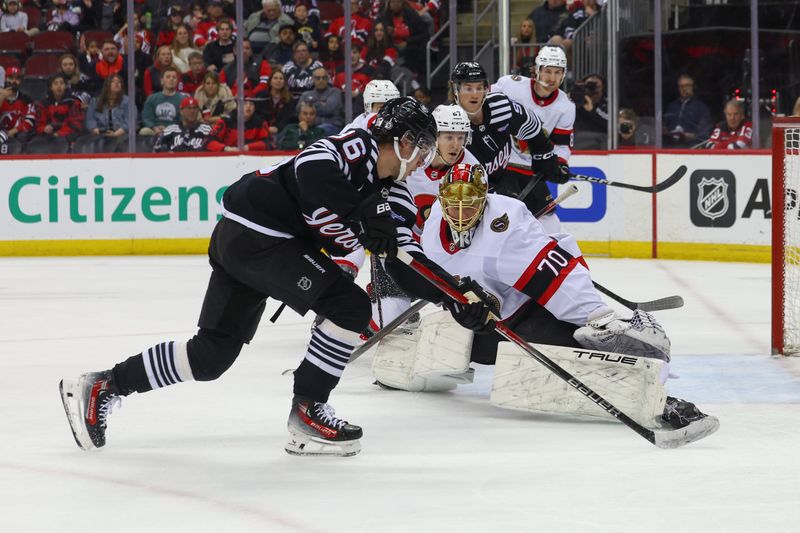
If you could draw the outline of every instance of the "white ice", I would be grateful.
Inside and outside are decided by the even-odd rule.
[[[501,410],[487,403],[492,368],[479,367],[475,383],[452,394],[415,394],[380,390],[371,383],[368,354],[349,367],[331,399],[339,414],[364,427],[363,452],[354,458],[297,458],[283,452],[292,381],[280,372],[300,363],[312,320],[286,311],[275,326],[266,320],[277,306],[271,301],[256,339],[222,378],[211,383],[191,383],[128,398],[110,417],[107,447],[87,453],[76,448],[56,390],[59,379],[107,368],[157,342],[192,336],[210,270],[204,257],[0,259],[0,532],[204,532],[297,531],[336,532],[410,531],[541,532],[800,532],[800,360],[769,357],[769,265],[666,261],[590,259],[595,279],[630,299],[643,300],[681,293],[686,307],[657,314],[673,340],[673,371],[682,377],[670,382],[671,393],[691,400],[721,420],[721,430],[709,438],[676,450],[659,450],[618,422],[587,422]]]

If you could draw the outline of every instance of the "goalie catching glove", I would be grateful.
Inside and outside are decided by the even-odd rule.
[[[624,319],[608,308],[604,307],[597,310],[590,314],[587,325],[576,330],[573,336],[584,348],[659,359],[669,362],[671,344],[662,327],[651,314],[636,309],[630,319]]]
[[[385,255],[390,258],[397,257],[397,228],[391,216],[391,210],[388,200],[384,199],[379,193],[368,198],[359,207],[361,218],[360,222],[362,230],[358,237],[359,241],[365,249],[376,255]]]
[[[495,327],[494,317],[499,316],[499,309],[497,305],[477,282],[465,276],[459,282],[457,290],[472,300],[469,295],[474,295],[478,299],[469,303],[459,303],[446,296],[442,304],[451,314],[455,321],[463,327],[471,330],[477,334],[487,334],[493,331]]]

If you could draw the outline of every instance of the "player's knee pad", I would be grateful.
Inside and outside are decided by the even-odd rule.
[[[661,360],[614,353],[540,344],[534,344],[537,349],[621,411],[642,425],[660,428],[658,420],[663,412],[667,394],[665,383],[668,376],[668,364]],[[612,418],[604,409],[557,376],[532,357],[524,353],[514,343],[503,342],[499,344],[490,402],[500,407],[518,410]]]
[[[608,308],[601,308],[590,314],[587,325],[577,329],[574,333],[574,337],[584,348],[628,354],[635,356],[657,358],[669,363],[671,344],[664,331],[653,315],[637,309],[630,319],[623,319],[612,310]]]
[[[242,341],[228,335],[201,328],[195,336],[187,342],[186,349],[188,359],[194,379],[198,381],[209,381],[217,379],[231,366],[238,356],[243,345]]]
[[[363,331],[368,327],[371,316],[371,305],[370,300],[366,293],[352,281],[344,277],[340,277],[337,281],[332,284],[325,292],[324,296],[317,301],[313,309],[317,314],[323,316],[339,327],[349,331]]]
[[[472,383],[472,371],[469,367],[470,355],[473,333],[457,324],[452,318],[449,312],[438,312],[424,316],[416,330],[399,330],[389,335],[380,342],[373,360],[373,375],[378,382],[389,387],[416,392],[424,391],[431,392],[452,390],[459,384]]]

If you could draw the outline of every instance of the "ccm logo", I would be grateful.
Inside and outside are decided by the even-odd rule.
[[[376,213],[379,214],[385,213],[390,211],[390,206],[388,202],[386,202],[377,205],[377,209]]]

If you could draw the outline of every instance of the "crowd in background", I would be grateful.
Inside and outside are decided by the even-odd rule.
[[[347,33],[341,4],[328,0],[244,0],[243,28],[236,28],[233,0],[135,0],[134,51],[129,53],[125,2],[118,0],[4,0],[0,30],[0,144],[28,153],[85,153],[127,151],[129,131],[136,131],[138,151],[235,151],[239,111],[245,118],[245,150],[299,149],[324,135],[337,133],[344,125],[345,60],[353,64],[352,91],[356,113],[360,109],[362,89],[371,79],[392,79],[412,93],[428,94],[419,58],[438,23],[439,0],[351,0],[353,25]],[[244,80],[243,87],[244,109],[237,110],[236,39],[242,39]],[[128,64],[134,62],[136,95],[128,95]],[[129,124],[129,106],[137,106],[138,124]],[[345,39],[351,39],[352,57],[344,58]]]

